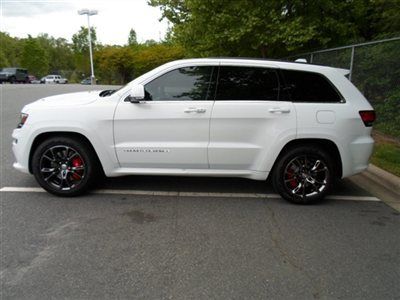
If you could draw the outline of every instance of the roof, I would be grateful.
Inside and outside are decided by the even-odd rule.
[[[257,58],[229,57],[213,57],[209,58],[195,58],[178,60],[167,63],[167,65],[177,65],[185,63],[218,64],[220,63],[225,64],[259,66],[265,66],[276,67],[284,69],[301,70],[313,72],[319,72],[330,71],[334,69],[339,71],[344,74],[348,73],[349,71],[345,69],[334,68],[332,67],[312,64],[297,62],[291,62],[278,60]]]

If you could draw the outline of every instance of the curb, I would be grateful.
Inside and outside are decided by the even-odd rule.
[[[365,176],[372,180],[378,184],[395,193],[399,195],[400,197],[400,177],[398,177],[372,164],[369,164],[367,170],[362,173]]]
[[[377,197],[387,205],[391,207],[396,211],[400,212],[400,178],[374,165],[370,164],[367,169],[363,172],[350,177],[349,178],[350,182],[367,191],[371,194]]]

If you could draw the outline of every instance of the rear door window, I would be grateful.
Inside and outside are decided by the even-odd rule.
[[[258,101],[279,100],[279,81],[277,71],[269,68],[255,67],[227,66],[221,66],[219,72],[216,96],[215,100],[253,100]]]

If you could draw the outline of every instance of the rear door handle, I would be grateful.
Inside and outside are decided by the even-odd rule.
[[[281,108],[277,107],[279,108],[273,108],[269,109],[269,112],[272,113],[290,113],[291,110],[288,108]]]
[[[202,108],[188,108],[183,111],[186,113],[205,113],[206,111],[206,109]]]

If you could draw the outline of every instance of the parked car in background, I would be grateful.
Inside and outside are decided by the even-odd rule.
[[[91,85],[91,78],[86,78],[82,80],[81,83],[83,85]]]
[[[41,83],[40,80],[39,80],[33,75],[28,75],[28,82],[26,83],[37,84]]]
[[[22,83],[28,82],[28,73],[27,69],[19,68],[3,68],[0,72],[0,82],[6,82],[15,83],[24,82]]]
[[[91,78],[89,77],[86,78],[81,81],[82,86],[83,85],[91,85]],[[96,84],[98,84],[98,79],[96,79]]]
[[[269,176],[275,189],[284,198],[292,202],[306,204],[323,199],[337,179],[359,173],[366,169],[374,144],[371,133],[376,114],[366,99],[346,77],[348,70],[298,63],[261,60],[222,59],[193,59],[170,62],[139,77],[119,90],[92,91],[48,97],[27,105],[22,109],[20,121],[13,133],[13,151],[16,158],[14,168],[27,173],[33,173],[39,184],[50,193],[61,196],[74,196],[85,192],[103,174],[110,177],[126,175],[166,175],[240,177],[265,181]]]
[[[48,75],[40,80],[42,81],[40,82],[46,83],[63,84],[69,83],[67,79],[62,77],[59,75]]]

